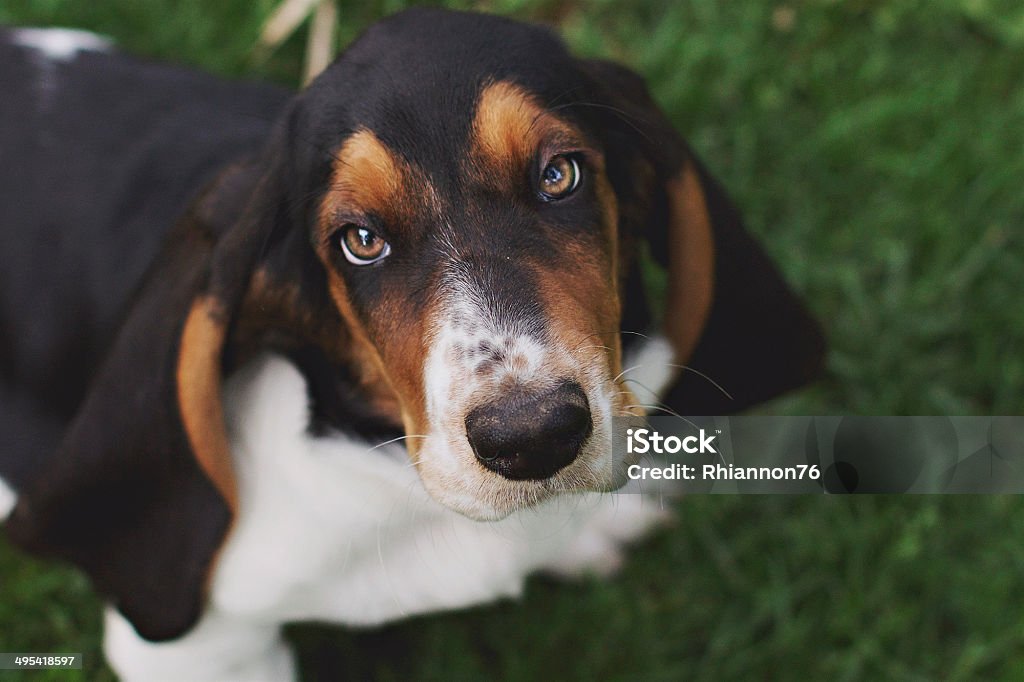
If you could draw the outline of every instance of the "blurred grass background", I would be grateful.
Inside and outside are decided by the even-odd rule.
[[[578,52],[621,60],[646,75],[657,99],[737,200],[749,224],[827,326],[831,350],[827,374],[818,385],[765,407],[768,412],[807,414],[1022,414],[1024,398],[1024,5],[1014,0],[909,0],[901,2],[799,0],[575,1],[492,0],[451,4],[556,24]],[[619,579],[567,585],[534,579],[524,600],[422,619],[364,633],[306,626],[293,628],[307,679],[451,680],[466,679],[834,679],[839,680],[1024,679],[1024,529],[1024,501],[1017,497],[901,498],[693,497],[680,503],[677,525],[635,550]],[[105,33],[130,52],[191,65],[232,77],[266,78],[295,86],[300,75],[304,30],[264,63],[254,66],[249,54],[273,0],[2,0],[0,23],[73,26]],[[85,651],[87,680],[111,678],[100,656],[99,603],[77,573],[20,556],[0,540],[0,651]],[[410,4],[395,0],[341,4],[342,45],[373,20]],[[33,671],[10,679],[63,680],[68,674]]]

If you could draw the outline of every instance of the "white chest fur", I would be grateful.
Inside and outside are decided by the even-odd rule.
[[[282,359],[268,357],[245,369],[228,387],[229,422],[239,479],[241,507],[236,525],[218,563],[212,595],[215,607],[225,612],[286,620],[313,618],[354,625],[375,624],[410,615],[474,604],[520,593],[526,575],[545,568],[558,569],[573,563],[570,551],[585,525],[603,508],[614,517],[619,496],[579,495],[561,498],[498,522],[478,523],[449,510],[427,496],[400,443],[376,447],[342,435],[318,439],[307,436],[308,413],[305,382],[296,369]]]
[[[569,576],[588,571],[607,573],[618,567],[623,546],[666,516],[658,501],[641,495],[583,494],[563,497],[497,522],[475,522],[445,508],[427,495],[401,444],[375,446],[340,434],[317,439],[308,434],[309,413],[305,380],[289,362],[270,355],[248,366],[227,383],[225,401],[239,488],[240,510],[215,568],[208,611],[196,628],[179,640],[161,644],[146,643],[113,611],[108,612],[105,648],[112,664],[124,678],[158,679],[161,672],[169,679],[279,679],[291,669],[290,658],[277,636],[277,625],[290,621],[318,620],[350,625],[371,625],[423,613],[461,607],[519,594],[528,575],[541,569]]]

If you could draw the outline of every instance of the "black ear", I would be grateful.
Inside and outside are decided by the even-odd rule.
[[[651,98],[641,77],[610,62],[588,61],[582,65],[591,82],[591,94],[601,101],[601,130],[605,137],[609,177],[618,195],[625,258],[636,251],[631,242],[645,240],[652,258],[668,272],[661,327],[672,346],[675,364],[684,366],[661,401],[674,411],[686,414],[726,414],[736,412],[809,382],[821,369],[825,347],[821,329],[753,237],[744,229],[739,213],[727,195],[679,136]],[[623,329],[645,317],[631,308],[644,308],[647,302],[640,300],[636,266],[627,273]],[[624,335],[623,344],[635,343],[636,336]]]
[[[30,550],[66,559],[86,570],[96,586],[147,639],[160,640],[178,637],[192,626],[201,613],[211,563],[228,530],[236,504],[235,482],[222,415],[220,392],[222,357],[230,326],[273,225],[272,202],[277,193],[275,171],[258,162],[228,170],[170,233],[163,249],[134,298],[106,358],[46,471],[22,493],[7,526],[13,539]]]

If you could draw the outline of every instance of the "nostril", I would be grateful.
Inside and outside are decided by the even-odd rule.
[[[492,403],[476,408],[467,415],[465,422],[467,438],[477,458],[483,466],[507,478],[518,480],[547,478],[574,460],[592,431],[592,421],[587,398],[581,387],[574,382],[565,382],[549,392],[538,394],[523,392],[513,392]]]
[[[590,414],[588,405],[566,402],[554,406],[542,419],[550,423],[551,431],[549,435],[556,438],[562,436],[566,437],[579,435],[580,430],[590,424]]]

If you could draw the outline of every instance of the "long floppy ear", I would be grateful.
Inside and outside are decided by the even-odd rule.
[[[131,303],[115,339],[63,441],[39,478],[23,492],[7,526],[13,539],[30,550],[66,559],[86,570],[96,586],[148,640],[176,638],[192,626],[200,615],[212,561],[228,530],[236,504],[236,490],[220,402],[222,356],[231,323],[273,224],[274,175],[255,164],[227,171],[170,234],[160,255]],[[233,213],[230,228],[210,222]]]
[[[582,63],[598,98],[604,100],[602,128],[607,131],[608,173],[619,199],[624,258],[629,258],[636,240],[646,240],[652,258],[668,272],[661,328],[671,347],[671,358],[654,352],[642,360],[679,365],[657,391],[664,405],[683,414],[730,414],[807,383],[821,369],[825,346],[820,328],[753,237],[745,231],[737,209],[652,100],[641,77],[622,67],[602,60]],[[623,329],[628,330],[646,318],[637,266],[627,273]],[[636,337],[626,334],[622,342],[636,346]]]

